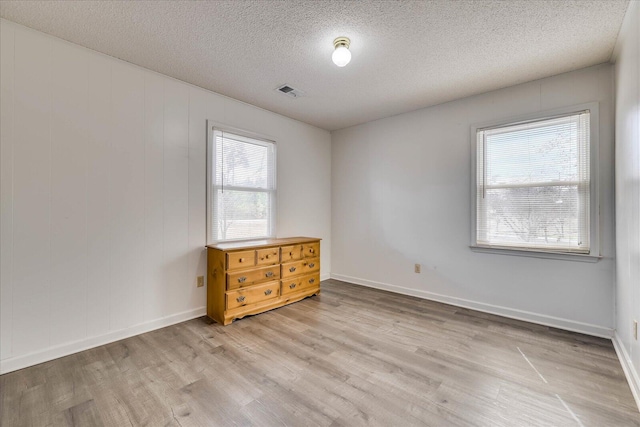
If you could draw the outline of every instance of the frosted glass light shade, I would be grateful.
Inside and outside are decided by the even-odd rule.
[[[332,59],[335,64],[339,67],[344,67],[350,62],[351,58],[351,54],[348,48],[343,45],[338,45],[332,55]]]

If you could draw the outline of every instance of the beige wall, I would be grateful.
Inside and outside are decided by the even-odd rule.
[[[196,276],[205,274],[206,182],[206,120],[270,136],[277,141],[278,205],[277,232],[279,236],[308,235],[322,238],[322,275],[327,277],[330,270],[330,133],[318,128],[227,98],[2,20],[0,42],[1,138],[0,371],[4,372],[204,314],[206,288],[196,288]]]
[[[613,162],[613,66],[604,64],[352,127],[332,133],[332,276],[362,284],[602,336],[611,336],[614,325],[613,305],[614,262]],[[598,101],[600,110],[599,161],[600,231],[602,260],[595,263],[471,252],[471,153],[470,126],[474,124],[570,106],[594,101]],[[414,274],[414,263],[422,264],[422,274]]]
[[[618,40],[614,57],[616,61],[615,67],[616,125],[616,160],[616,254],[616,335],[614,340],[636,401],[640,406],[638,372],[640,368],[640,346],[633,333],[633,320],[640,320],[640,28],[640,3],[633,1],[629,6]]]

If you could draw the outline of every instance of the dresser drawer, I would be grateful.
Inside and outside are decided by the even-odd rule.
[[[320,244],[318,243],[307,243],[309,244],[304,244],[302,245],[303,249],[303,255],[306,259],[307,258],[319,257],[320,253]]]
[[[302,258],[302,245],[294,245],[290,246],[284,246],[280,248],[281,254],[281,262],[283,263],[291,261],[298,260]]]
[[[268,267],[256,268],[252,270],[246,270],[227,273],[227,288],[228,290],[249,286],[257,282],[262,282],[270,280],[275,280],[280,278],[280,264]]]
[[[226,270],[234,270],[252,267],[256,265],[256,260],[255,251],[251,250],[251,251],[230,252],[226,254]]]
[[[320,280],[319,274],[315,272],[315,274],[298,277],[293,278],[289,280],[282,280],[281,282],[282,288],[281,292],[283,296],[284,295],[301,291],[307,289],[313,288],[319,286]]]
[[[256,251],[257,259],[257,265],[271,265],[280,263],[279,256],[279,250],[278,246],[273,248],[261,249]]]
[[[319,258],[311,258],[282,264],[282,278],[291,277],[300,275],[307,274],[318,271],[320,266]]]
[[[280,281],[275,281],[240,289],[226,292],[226,299],[227,309],[231,309],[251,304],[253,304],[270,299],[275,298],[279,296],[280,285]]]

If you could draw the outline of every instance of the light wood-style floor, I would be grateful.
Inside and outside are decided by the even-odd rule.
[[[107,426],[325,426],[352,425],[407,426],[640,426],[640,416],[610,341],[498,317],[456,307],[330,280],[323,283],[321,295],[260,315],[246,318],[224,327],[201,318],[158,330],[12,373],[0,376],[0,425],[5,426],[45,426],[52,425]]]

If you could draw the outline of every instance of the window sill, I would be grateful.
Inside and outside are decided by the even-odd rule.
[[[523,249],[507,248],[486,247],[480,246],[470,246],[470,248],[473,252],[497,254],[503,255],[516,256],[530,257],[546,259],[552,259],[581,262],[595,263],[604,257],[585,254],[571,253],[549,252]]]

